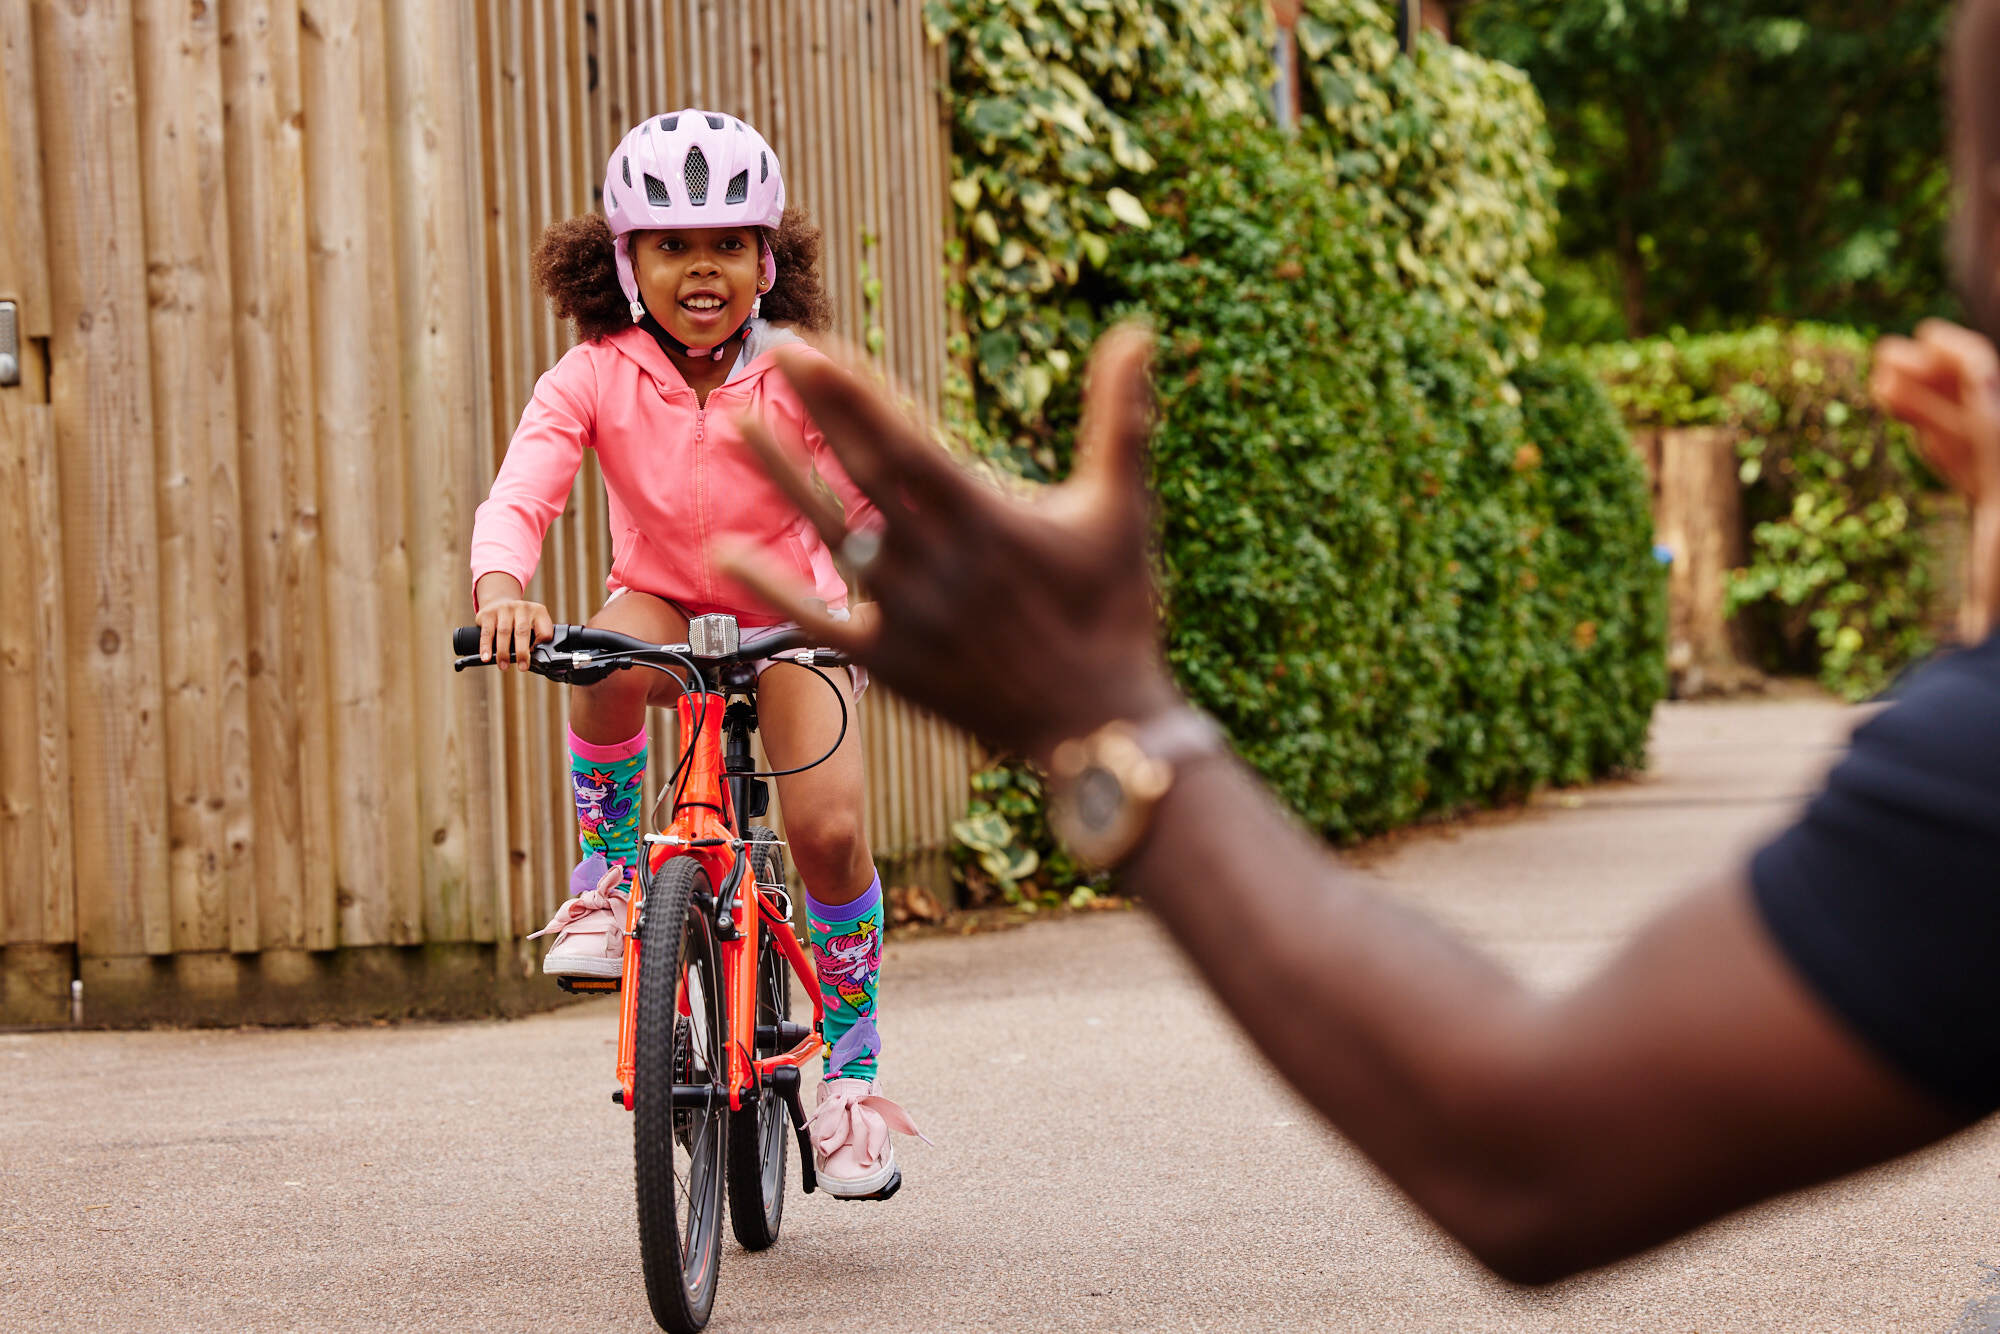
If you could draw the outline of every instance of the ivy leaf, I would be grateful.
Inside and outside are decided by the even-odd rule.
[[[1006,848],[1015,838],[1013,827],[1004,817],[994,812],[988,812],[952,823],[951,831],[955,839],[978,852],[989,853]]]
[[[1145,208],[1135,196],[1120,187],[1114,187],[1105,193],[1105,202],[1116,219],[1134,228],[1145,229],[1151,227],[1151,220]]]
[[[963,177],[951,182],[950,195],[961,210],[970,212],[978,203],[981,193],[981,186],[975,177]]]
[[[1027,114],[1021,103],[1010,98],[983,98],[972,101],[967,113],[967,123],[974,132],[990,140],[1013,135],[1026,126]]]

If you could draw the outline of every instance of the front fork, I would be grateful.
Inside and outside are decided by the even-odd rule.
[[[766,1081],[784,1099],[799,1139],[806,1193],[813,1191],[815,1175],[801,1092],[801,1066],[824,1051],[824,1004],[813,963],[792,928],[763,895],[746,860],[743,874],[751,879],[750,891],[731,894],[729,920],[722,920],[719,903],[688,904],[688,910],[715,912],[727,1006],[727,1071],[730,1109],[735,1110]],[[803,1031],[789,1025],[774,1026],[768,1036],[759,1033],[757,997],[758,963],[763,948],[776,948],[805,987],[813,1005],[813,1024]],[[621,1014],[617,1061],[619,1088],[614,1100],[627,1110],[633,1108],[636,1065],[637,985],[621,987]],[[635,980],[639,975],[644,899],[643,880],[635,880],[629,905],[623,977]],[[676,1010],[681,1018],[691,1017],[684,976],[677,987]],[[726,883],[727,875],[717,876],[711,865],[712,883]],[[795,1041],[789,1050],[779,1050],[787,1037]],[[759,1047],[769,1047],[771,1056],[756,1056]]]

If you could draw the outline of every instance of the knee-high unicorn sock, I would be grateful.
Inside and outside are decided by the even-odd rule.
[[[622,863],[629,877],[638,865],[640,811],[648,736],[644,728],[627,741],[603,746],[583,741],[572,730],[569,734],[572,784],[579,825],[579,843],[586,863],[595,856],[604,863],[581,889],[572,886],[572,893],[591,889],[611,863]]]
[[[875,1079],[881,1041],[875,1022],[883,920],[880,875],[858,899],[843,905],[824,905],[807,893],[809,937],[825,1010],[823,1035],[832,1046],[825,1062],[825,1078]]]

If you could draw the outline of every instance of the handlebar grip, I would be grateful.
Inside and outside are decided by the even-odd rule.
[[[647,650],[656,646],[635,638],[612,631],[577,625],[557,625],[549,643],[552,649],[565,652],[584,651],[619,653]]]
[[[461,656],[475,656],[479,653],[482,630],[478,625],[457,627],[452,634],[452,645],[454,654]]]

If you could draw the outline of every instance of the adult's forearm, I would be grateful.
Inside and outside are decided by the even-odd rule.
[[[1448,1229],[1478,1248],[1487,1185],[1516,1179],[1537,1146],[1517,1140],[1491,1103],[1496,1091],[1518,1087],[1536,998],[1503,970],[1425,918],[1370,892],[1233,760],[1189,766],[1156,813],[1153,834],[1122,880],[1145,898],[1282,1075]]]
[[[1974,504],[1970,523],[1965,592],[1961,602],[1959,621],[1960,638],[1969,644],[1983,641],[2000,622],[2000,496]]]

